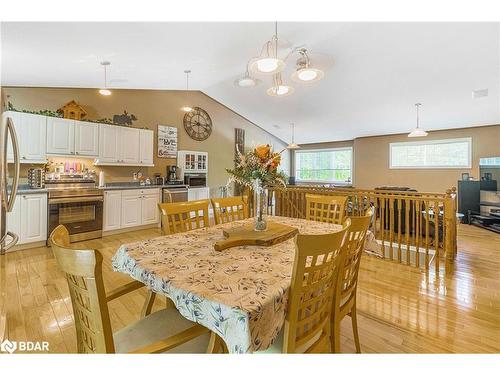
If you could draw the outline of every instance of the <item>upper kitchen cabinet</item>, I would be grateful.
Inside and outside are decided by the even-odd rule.
[[[153,158],[154,152],[153,148],[154,140],[154,133],[152,130],[140,129],[140,164],[145,165],[153,165],[154,161]]]
[[[75,155],[75,120],[53,117],[47,117],[47,154],[60,155]]]
[[[99,155],[95,163],[97,165],[112,165],[135,166],[153,166],[153,131],[133,128],[124,127],[113,125],[101,124],[99,136]]]
[[[75,121],[75,153],[77,156],[90,157],[97,157],[99,153],[99,124],[95,123],[80,121]]]
[[[7,121],[8,116],[12,119],[16,133],[19,146],[20,163],[29,163],[33,164],[40,163],[46,163],[46,117],[41,115],[9,111],[3,113],[2,117],[3,117],[2,121]],[[13,161],[13,151],[11,141],[9,136],[8,145],[7,158],[9,163]]]

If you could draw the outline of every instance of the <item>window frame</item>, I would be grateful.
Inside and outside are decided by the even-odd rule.
[[[389,143],[389,169],[472,169],[472,137],[463,137],[461,138],[448,138],[435,140],[413,141],[397,142],[393,142]],[[393,166],[393,145],[406,145],[410,146],[421,145],[444,144],[455,143],[459,142],[468,142],[468,162],[467,166],[462,165],[460,166],[435,165],[431,166]]]
[[[326,148],[310,149],[300,149],[294,151],[294,174],[296,182],[304,183],[324,184],[350,185],[353,185],[354,175],[354,150],[353,146],[347,146],[343,147]],[[350,163],[351,167],[350,169],[351,173],[351,182],[330,180],[326,181],[327,180],[303,180],[297,178],[297,154],[304,153],[318,152],[339,151],[345,151],[347,150],[351,151],[351,159]]]

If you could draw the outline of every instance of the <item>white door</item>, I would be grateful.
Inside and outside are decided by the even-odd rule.
[[[39,115],[15,112],[10,111],[5,113],[4,114],[4,122],[7,116],[12,118],[14,125],[19,145],[20,163],[46,163],[46,121],[47,117]],[[11,139],[9,136],[8,141],[7,161],[12,162],[13,160],[13,152]]]
[[[16,198],[12,212],[7,213],[7,230],[18,235],[20,237],[21,237],[21,201],[22,197],[18,195]],[[7,244],[10,243],[11,237],[7,237]],[[21,238],[18,239],[18,244],[22,243],[21,242]]]
[[[120,132],[121,128],[117,126],[100,124],[99,131],[99,161],[106,163],[118,163],[120,158],[119,157]]]
[[[140,191],[136,190],[128,190],[122,191],[121,208],[121,228],[132,227],[141,225],[142,208],[141,206],[142,200]]]
[[[159,212],[158,203],[160,202],[159,197],[159,193],[158,189],[151,189],[151,191],[145,190],[142,196],[142,225],[151,224],[155,224],[159,222]]]
[[[97,157],[99,153],[99,124],[95,123],[86,122],[80,121],[75,121],[75,154],[81,156],[86,156]]]
[[[120,162],[126,164],[133,164],[138,165],[140,157],[140,130],[138,129],[120,127],[120,140],[121,138],[120,147]]]
[[[41,241],[45,241],[47,238],[47,194],[27,194],[21,196],[21,238],[23,243]]]
[[[75,151],[75,139],[74,135],[75,127],[75,120],[66,119],[50,117],[47,117],[47,154],[66,155],[73,155]]]
[[[197,189],[188,188],[188,201],[192,201],[197,200],[197,195],[198,197],[197,190]]]
[[[140,164],[144,164],[151,165],[154,163],[153,159],[154,149],[153,151],[154,137],[154,131],[141,129],[140,132]]]
[[[121,218],[122,196],[122,191],[104,191],[104,210],[103,217],[104,215],[103,231],[106,231],[120,229],[121,225]]]

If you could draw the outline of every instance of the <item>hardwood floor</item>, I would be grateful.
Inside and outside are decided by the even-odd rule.
[[[500,353],[500,237],[496,234],[473,226],[459,225],[458,257],[454,265],[442,265],[438,273],[432,265],[428,272],[368,256],[362,258],[358,296],[358,321],[362,353]],[[57,268],[50,249],[44,247],[8,253],[0,258],[0,341],[3,334],[12,340],[49,341],[51,352],[75,352],[76,347],[71,305],[65,278]],[[80,245],[99,249],[105,257],[104,274],[106,288],[110,289],[130,280],[127,276],[111,271],[110,259],[120,244],[153,237],[159,234],[157,228],[126,233],[80,243]],[[110,312],[113,328],[117,330],[137,319],[146,294],[144,288],[110,303]],[[343,320],[341,348],[343,352],[355,353],[349,318]],[[161,307],[165,302],[158,298],[155,307]]]

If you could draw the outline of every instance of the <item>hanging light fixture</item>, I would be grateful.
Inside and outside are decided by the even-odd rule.
[[[415,104],[416,108],[416,127],[412,132],[408,134],[408,137],[424,137],[428,135],[428,132],[427,132],[419,127],[419,109],[422,104],[421,103],[417,103]]]
[[[191,72],[191,70],[184,70],[184,72],[186,75],[186,91],[189,91],[189,75]],[[194,109],[192,107],[188,105],[185,105],[180,108],[180,109],[185,112],[190,112]]]
[[[321,80],[324,76],[324,72],[318,69],[310,67],[310,60],[306,48],[301,48],[297,50],[300,55],[296,63],[296,69],[292,75],[292,79],[297,82],[304,83],[310,83],[315,82]]]
[[[108,96],[112,94],[112,93],[107,87],[107,68],[111,63],[108,61],[104,61],[100,63],[103,67],[104,69],[104,87],[99,90],[99,94],[103,95],[104,96]]]
[[[285,67],[285,62],[278,58],[278,31],[277,22],[275,22],[275,33],[271,40],[267,41],[264,45],[259,56],[253,59],[250,65],[250,70],[255,73],[269,74],[275,74],[282,71]]]
[[[281,73],[277,73],[273,78],[273,86],[271,87],[266,91],[268,95],[278,97],[282,97],[287,96],[291,94],[296,90],[291,86],[284,84],[282,80]]]
[[[248,65],[247,63],[247,67],[245,75],[240,78],[239,78],[234,81],[234,85],[238,87],[245,88],[249,88],[254,87],[260,83],[260,80],[257,79],[251,76],[249,70]]]
[[[294,138],[294,125],[292,122],[291,126],[292,134],[291,142],[292,143],[288,144],[287,149],[292,150],[300,149],[300,147],[299,145],[295,143]]]

